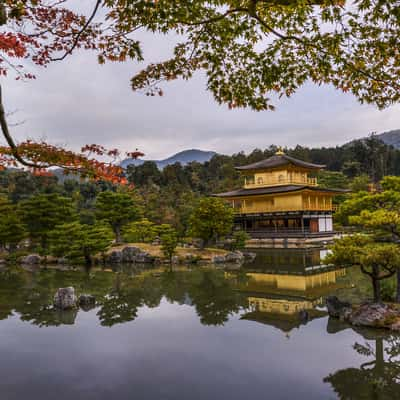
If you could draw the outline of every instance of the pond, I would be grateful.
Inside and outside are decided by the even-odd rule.
[[[324,298],[332,292],[349,299],[364,294],[368,283],[357,269],[336,270],[324,265],[320,260],[323,251],[318,250],[261,250],[254,263],[238,268],[206,267],[144,268],[129,266],[117,268],[95,268],[89,271],[78,268],[25,269],[14,267],[0,270],[0,398],[5,400],[26,399],[82,399],[87,400],[118,399],[283,399],[311,400],[316,399],[400,399],[400,338],[380,331],[352,329],[328,317],[324,305]],[[97,297],[96,307],[65,312],[53,310],[52,298],[58,287],[74,286],[78,293],[90,293]]]

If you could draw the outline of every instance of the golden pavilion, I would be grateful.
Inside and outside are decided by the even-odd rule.
[[[315,164],[296,159],[279,150],[276,154],[262,161],[236,168],[244,177],[244,186],[240,189],[214,195],[228,201],[235,210],[235,225],[249,233],[252,238],[288,238],[311,237],[325,237],[333,235],[332,215],[334,210],[333,197],[344,190],[324,188],[319,187],[315,173],[324,168],[324,165]]]

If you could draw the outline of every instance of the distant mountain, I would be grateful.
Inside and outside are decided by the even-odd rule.
[[[390,145],[397,149],[400,149],[400,129],[396,129],[398,130],[393,130],[376,135],[376,137],[382,140],[385,144]]]
[[[204,151],[196,149],[192,149],[188,150],[182,151],[168,158],[161,160],[154,160],[132,159],[126,159],[121,162],[121,167],[125,168],[129,165],[133,165],[137,166],[142,164],[146,161],[152,161],[156,164],[159,169],[163,169],[165,166],[173,164],[178,162],[184,165],[194,161],[201,163],[208,161],[217,153],[212,151]]]

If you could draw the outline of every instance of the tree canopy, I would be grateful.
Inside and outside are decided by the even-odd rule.
[[[116,239],[118,243],[122,241],[121,232],[122,228],[127,224],[132,221],[139,219],[140,215],[140,210],[131,195],[127,193],[119,193],[108,191],[106,191],[99,194],[96,200],[95,206],[96,208],[96,215],[98,219],[107,222],[111,227],[114,232]]]
[[[22,58],[40,66],[64,60],[78,48],[96,52],[100,63],[111,61],[142,60],[143,44],[136,39],[135,32],[142,29],[158,34],[176,33],[181,40],[175,46],[169,59],[156,63],[150,63],[132,78],[131,85],[134,90],[144,90],[148,95],[164,94],[159,82],[180,78],[190,79],[196,71],[203,71],[207,78],[207,89],[212,92],[217,102],[227,104],[230,108],[249,107],[255,110],[272,110],[274,99],[294,94],[301,86],[310,81],[317,85],[328,84],[344,92],[350,92],[361,102],[370,103],[382,108],[398,102],[400,97],[399,82],[399,9],[397,0],[376,1],[364,0],[179,0],[175,1],[165,0],[93,0],[93,7],[88,15],[81,15],[66,1],[53,2],[45,0],[2,0],[0,4],[0,22],[4,27],[1,34],[0,73],[4,75],[12,71],[19,77],[32,78],[32,73],[20,66]],[[104,176],[113,179],[121,172],[112,164],[98,163],[86,154],[87,150],[115,156],[115,150],[108,151],[97,146],[84,147],[82,154],[75,154],[59,147],[27,141],[16,145],[8,128],[1,100],[0,119],[2,131],[9,145],[0,149],[2,165],[9,163],[14,159],[37,170],[54,164],[95,177]]]
[[[190,230],[192,235],[197,238],[201,238],[206,246],[208,244],[212,241],[215,241],[222,236],[230,233],[233,225],[233,209],[227,205],[224,201],[218,198],[209,197],[200,199],[191,216],[190,223],[191,228]]]
[[[389,243],[383,243],[375,241],[371,238],[364,235],[355,235],[341,238],[334,243],[331,247],[332,253],[327,256],[326,261],[340,266],[347,266],[352,265],[359,266],[362,272],[370,277],[373,289],[375,303],[381,302],[381,287],[380,283],[382,280],[393,276],[400,267],[400,257],[398,248],[395,244]]]
[[[49,242],[48,241],[50,233],[56,226],[65,223],[74,219],[75,215],[71,199],[53,193],[51,194],[40,194],[23,201],[19,205],[19,210],[22,220],[26,226],[32,243],[38,243],[41,247],[41,251],[47,254]]]
[[[87,225],[76,222],[67,223],[59,225],[50,233],[50,249],[51,253],[57,256],[61,256],[73,261],[78,259],[84,259],[87,265],[92,265],[93,256],[98,253],[102,253],[108,250],[112,243],[113,235],[109,227],[102,225]]]
[[[382,190],[372,193],[362,191],[355,193],[348,199],[342,203],[336,216],[337,220],[344,225],[351,225],[369,234],[369,240],[373,242],[373,245],[370,244],[364,248],[369,249],[370,254],[368,258],[364,258],[365,264],[372,263],[384,265],[387,261],[386,256],[390,257],[392,253],[398,253],[400,241],[400,178],[393,176],[387,176],[380,183]],[[351,251],[351,238],[343,238],[335,247],[338,255],[342,253],[345,257],[351,256],[360,252],[363,246],[360,242],[354,249],[355,253]],[[387,270],[397,272],[397,301],[400,301],[400,264],[392,263],[392,266]],[[338,247],[340,242],[345,246],[342,250]],[[374,257],[378,258],[382,261],[378,262]],[[344,248],[349,245],[348,249]],[[350,240],[349,244],[346,240]]]

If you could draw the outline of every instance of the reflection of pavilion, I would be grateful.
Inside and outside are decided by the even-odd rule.
[[[274,259],[277,264],[255,264],[246,270],[246,282],[237,284],[237,289],[247,296],[250,311],[241,318],[275,326],[286,333],[308,321],[326,316],[326,312],[317,308],[324,305],[323,297],[338,287],[337,279],[347,274],[345,269],[335,269],[320,263],[320,250],[282,251],[278,252],[274,250],[267,255],[264,251],[263,259]],[[302,310],[307,312],[301,315]]]

